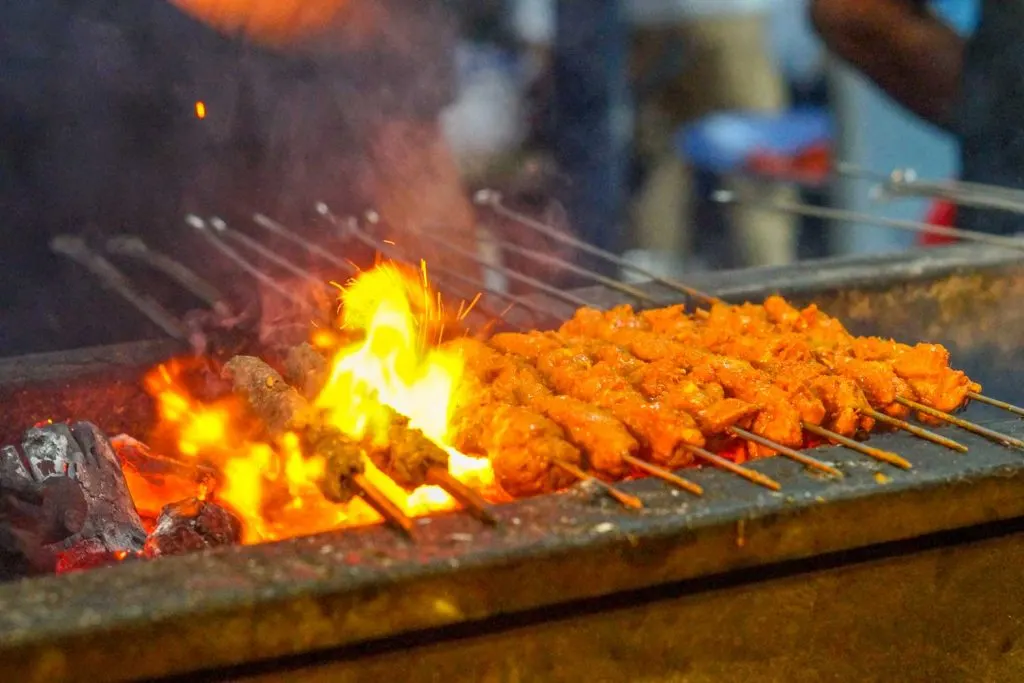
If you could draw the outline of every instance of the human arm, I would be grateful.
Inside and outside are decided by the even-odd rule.
[[[811,0],[811,20],[826,44],[833,52],[859,69],[892,97],[914,113],[944,128],[950,125],[960,88],[963,66],[964,40],[951,28],[930,12],[923,0]]]

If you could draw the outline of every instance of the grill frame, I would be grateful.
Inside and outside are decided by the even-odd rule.
[[[841,482],[824,482],[781,458],[758,462],[753,467],[781,481],[784,491],[775,495],[717,470],[691,474],[707,491],[699,500],[650,480],[625,483],[622,489],[644,498],[647,510],[629,513],[596,495],[571,493],[522,501],[498,508],[503,524],[492,531],[461,515],[449,514],[421,521],[416,530],[422,541],[414,547],[383,527],[333,533],[262,546],[231,549],[0,586],[0,659],[16,680],[119,680],[179,674],[367,642],[628,591],[925,536],[951,530],[1024,517],[1024,455],[959,431],[955,437],[972,448],[963,456],[902,435],[881,435],[872,444],[898,452],[914,462],[915,470],[900,472],[842,449],[814,450],[816,456],[836,463],[849,475]],[[1020,271],[1024,255],[973,245],[867,259],[833,259],[785,267],[712,274],[692,280],[694,285],[734,301],[778,292],[800,300],[843,290],[883,291],[904,285],[982,273],[997,278]],[[141,370],[165,350],[158,343],[135,355],[120,348],[0,362],[0,406],[20,387],[46,381],[64,385],[89,368],[90,372],[117,365],[128,372],[137,358]],[[982,424],[1024,438],[1024,423],[988,411],[975,418]],[[586,290],[585,298],[612,304],[627,301],[619,294]],[[651,287],[652,294],[671,304],[679,299]]]

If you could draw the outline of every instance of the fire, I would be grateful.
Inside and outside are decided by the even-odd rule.
[[[319,349],[335,348],[328,379],[312,404],[324,420],[355,440],[385,446],[391,420],[398,414],[449,454],[449,472],[458,479],[486,494],[494,488],[494,476],[488,460],[466,456],[453,448],[452,414],[459,395],[463,373],[463,358],[436,343],[443,335],[448,316],[442,301],[430,288],[424,267],[415,275],[391,264],[382,264],[359,275],[341,291],[341,334],[321,329],[312,331],[311,342]],[[377,513],[359,498],[343,505],[328,502],[319,489],[326,463],[314,453],[303,453],[297,434],[286,434],[269,442],[238,401],[231,397],[201,401],[196,379],[217,383],[216,373],[199,362],[177,361],[156,367],[145,379],[147,391],[156,399],[159,421],[150,442],[160,451],[215,470],[220,478],[212,491],[198,490],[191,495],[207,495],[234,510],[242,518],[247,544],[381,521]],[[441,488],[426,485],[407,492],[367,460],[365,477],[412,517],[455,508],[458,504]],[[134,474],[128,479],[133,493],[143,495],[150,510],[161,487]],[[181,486],[177,486],[164,505],[182,498]],[[338,349],[336,339],[359,339]]]
[[[429,332],[431,322],[442,319],[434,299],[425,287],[420,312],[413,311],[415,291],[410,277],[394,266],[384,265],[359,276],[342,295],[344,328],[366,332],[363,340],[339,351],[335,356],[330,377],[316,403],[331,423],[353,438],[379,438],[386,434],[392,409],[409,418],[410,427],[420,430],[435,443],[446,446],[453,400],[462,372],[462,359],[455,353],[431,347],[423,336]]]

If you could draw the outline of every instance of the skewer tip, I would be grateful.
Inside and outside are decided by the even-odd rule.
[[[664,482],[698,496],[703,495],[704,489],[698,484],[675,474],[665,469],[642,460],[634,456],[626,455],[622,459],[642,472],[657,478]]]
[[[575,477],[582,482],[587,482],[595,485],[599,487],[608,495],[625,507],[637,510],[645,508],[642,501],[638,497],[628,494],[605,482],[589,474],[573,464],[558,460],[552,460],[553,464]]]
[[[728,190],[720,189],[713,192],[710,197],[713,202],[723,204],[734,203],[737,199],[735,192]]]
[[[902,397],[897,397],[897,402],[916,411],[962,428],[1006,446],[1020,449],[1024,449],[1024,441],[964,419],[949,414],[916,401]]]
[[[723,457],[699,447],[691,445],[683,445],[685,449],[700,460],[741,477],[751,482],[776,492],[781,491],[782,485],[772,478],[757,471],[737,464]]]

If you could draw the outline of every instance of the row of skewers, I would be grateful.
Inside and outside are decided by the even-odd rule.
[[[701,487],[671,471],[675,468],[701,462],[724,469],[775,491],[779,483],[741,463],[745,459],[777,454],[836,477],[840,471],[798,449],[829,441],[900,467],[910,467],[904,458],[856,441],[875,429],[901,429],[960,452],[964,445],[905,420],[913,416],[928,424],[951,423],[1009,446],[1024,447],[1020,441],[951,415],[970,400],[984,401],[1021,415],[1021,409],[983,396],[978,385],[949,367],[948,353],[936,344],[907,347],[882,340],[853,338],[839,323],[812,308],[799,312],[773,297],[760,306],[729,307],[712,296],[643,271],[611,254],[507,210],[495,193],[481,193],[477,202],[544,235],[707,305],[688,314],[680,306],[637,313],[625,306],[605,314],[587,307],[580,294],[551,287],[538,288],[546,297],[579,308],[573,320],[552,333],[499,334],[488,342],[459,340],[479,388],[476,400],[460,408],[459,449],[489,457],[503,487],[519,496],[554,491],[584,479],[596,483],[625,505],[638,508],[642,503],[608,483],[638,473],[650,474],[699,495]],[[405,467],[421,475],[405,479],[399,468],[422,457],[411,445],[425,442],[397,419],[395,443],[407,447],[371,450],[343,440],[304,417],[308,442],[323,450],[333,445],[343,456],[336,465],[336,498],[363,494],[390,521],[408,530],[412,524],[392,505],[360,476],[360,459],[370,457],[397,481],[425,483],[426,468]],[[563,318],[532,298],[492,291],[483,283],[460,273],[458,283],[495,296],[546,321]],[[338,229],[401,261],[395,246],[372,237],[369,224],[340,220],[321,205],[321,214]],[[576,267],[572,271],[651,307],[655,301],[647,291]],[[262,216],[256,221],[337,267],[337,260],[313,243]],[[484,502],[467,490],[460,500],[482,517],[490,518]],[[480,264],[532,287],[527,277],[502,266]],[[518,255],[547,262],[555,257],[519,248]],[[222,225],[219,234],[232,238],[236,232]],[[433,466],[435,479],[448,471]],[[441,483],[452,492],[459,482]]]
[[[583,480],[594,483],[625,506],[639,508],[643,503],[612,484],[635,475],[652,475],[699,496],[701,485],[678,474],[681,469],[701,463],[720,468],[774,491],[782,488],[777,481],[743,464],[747,460],[776,454],[833,477],[843,476],[837,468],[800,450],[833,442],[902,469],[912,467],[902,456],[866,445],[857,440],[876,430],[901,429],[956,451],[967,451],[963,444],[906,420],[912,416],[925,423],[954,423],[1010,446],[1024,448],[1024,442],[952,416],[971,399],[985,400],[977,383],[949,365],[949,352],[937,344],[906,345],[887,340],[852,336],[840,323],[812,306],[798,311],[780,297],[771,297],[762,305],[717,303],[689,314],[682,305],[637,312],[627,305],[604,312],[585,307],[554,332],[499,333],[486,341],[466,337],[444,343],[463,354],[468,385],[455,414],[456,448],[467,454],[489,458],[500,487],[514,498],[556,492]],[[394,414],[385,444],[357,443],[319,420],[309,401],[324,383],[327,362],[311,346],[295,347],[285,363],[287,380],[259,358],[237,355],[223,369],[271,434],[296,433],[308,451],[326,458],[323,492],[331,501],[346,502],[359,494],[387,520],[408,533],[413,523],[362,475],[367,459],[409,491],[427,483],[442,487],[479,519],[492,524],[495,518],[483,497],[448,474],[448,453]]]
[[[640,471],[661,476],[698,462],[720,467],[775,491],[779,483],[736,462],[776,453],[833,476],[841,475],[834,467],[797,450],[825,442],[838,443],[895,466],[909,470],[910,463],[897,454],[873,448],[855,440],[874,430],[898,428],[957,451],[967,451],[964,445],[904,420],[912,413],[926,422],[949,421],[969,426],[1005,444],[1024,448],[1023,442],[949,415],[982,389],[962,372],[949,367],[948,352],[939,345],[921,344],[913,347],[875,338],[857,338],[812,306],[800,312],[775,296],[762,306],[717,304],[691,316],[680,306],[635,313],[628,305],[605,312],[584,308],[555,332],[502,333],[488,341],[458,340],[477,384],[478,402],[463,408],[458,447],[468,452],[501,454],[491,460],[502,487],[518,496],[555,491],[571,482],[556,462],[546,468],[540,464],[557,456],[613,481]],[[518,444],[520,453],[493,439],[508,432],[533,434],[528,444]],[[510,414],[522,423],[513,429],[499,429]],[[717,453],[735,452],[738,444],[745,453],[728,460]]]
[[[392,415],[386,441],[356,441],[323,420],[311,402],[326,381],[327,361],[311,345],[304,344],[291,349],[284,363],[288,380],[262,359],[252,356],[235,356],[224,365],[222,374],[232,382],[235,393],[244,398],[252,414],[260,420],[268,437],[278,439],[287,434],[295,435],[304,453],[314,454],[324,459],[326,469],[319,486],[326,499],[336,503],[346,503],[359,496],[378,512],[383,519],[407,534],[413,530],[413,523],[398,505],[372,484],[365,475],[367,460],[371,461],[400,486],[410,491],[424,485],[440,486],[481,522],[492,524],[496,522],[489,505],[478,493],[451,475],[448,466],[449,453],[431,441],[418,430],[409,427],[405,418],[397,414]]]

